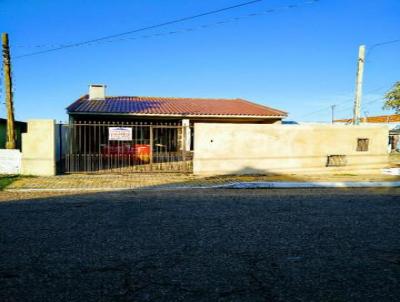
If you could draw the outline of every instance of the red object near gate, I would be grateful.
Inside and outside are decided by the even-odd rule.
[[[146,163],[150,162],[151,149],[150,145],[146,144],[135,144],[134,147],[134,153],[135,159]]]
[[[101,154],[106,157],[109,156],[116,156],[121,158],[125,158],[130,157],[134,160],[143,163],[150,163],[151,147],[149,144],[136,144],[132,145],[128,144],[121,144],[119,145],[103,145],[101,149]]]

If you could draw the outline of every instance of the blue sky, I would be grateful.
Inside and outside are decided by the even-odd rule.
[[[347,117],[351,115],[355,81],[356,60],[359,44],[367,44],[367,50],[375,43],[400,39],[400,0],[321,0],[314,4],[299,0],[263,1],[247,6],[181,23],[126,36],[134,39],[101,43],[22,58],[16,56],[62,44],[87,40],[130,30],[245,2],[238,0],[197,1],[193,0],[99,1],[82,1],[0,0],[0,32],[9,32],[12,55],[16,114],[17,119],[46,118],[66,120],[65,107],[87,91],[90,83],[107,83],[107,95],[135,95],[232,98],[240,97],[289,112],[289,119],[303,121],[328,121],[330,117],[330,104],[337,104],[337,117]],[[363,107],[363,114],[371,115],[383,113],[380,98],[395,81],[400,80],[400,42],[374,48],[368,55],[365,67]],[[188,32],[148,37],[143,36],[174,31],[227,20],[231,18],[264,11],[274,9],[271,13]],[[5,106],[1,103],[0,116],[5,116]],[[283,8],[296,3],[296,8]]]

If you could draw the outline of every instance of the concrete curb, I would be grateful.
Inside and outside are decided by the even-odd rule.
[[[128,188],[130,187],[122,188],[124,187],[118,188],[110,188],[104,187],[102,188],[23,188],[19,189],[15,188],[9,189],[5,189],[2,191],[9,192],[90,192],[109,191],[118,191],[135,190],[135,188]]]
[[[379,182],[353,182],[348,182],[241,182],[222,184],[199,186],[159,186],[135,188],[134,187],[108,188],[38,188],[4,189],[8,192],[82,192],[125,191],[159,191],[176,190],[199,189],[268,189],[313,188],[368,188],[391,187],[400,187],[400,181],[388,182],[383,181]]]
[[[355,182],[349,181],[351,182],[243,182],[227,184],[219,186],[222,188],[243,189],[268,188],[364,188],[387,187],[400,187],[400,181],[390,182],[380,181],[382,182]]]

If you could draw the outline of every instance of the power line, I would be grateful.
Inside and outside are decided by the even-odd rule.
[[[332,105],[327,105],[320,109],[306,114],[301,116],[303,117],[302,118],[306,117],[322,112],[329,110],[331,110],[331,107]],[[346,100],[342,102],[337,104],[333,104],[333,105],[338,106],[339,106],[346,103],[346,104],[351,101],[353,101],[353,99],[346,99]],[[340,111],[339,109],[338,111]]]
[[[367,106],[378,101],[382,101],[383,98],[379,98],[372,100],[368,102],[366,102],[365,101],[364,106]],[[339,109],[338,112],[342,112],[348,110],[350,110],[354,107],[352,106],[348,107],[347,107]]]
[[[327,105],[320,109],[306,114],[301,116],[301,118],[302,118],[314,115],[321,112],[325,112],[329,110],[331,110],[331,105]],[[342,102],[334,104],[335,105],[338,107],[340,107],[340,105],[346,104],[350,102],[353,102],[354,100],[353,98],[349,98]],[[387,86],[380,86],[380,87],[367,91],[366,94],[378,91],[386,87]],[[349,107],[347,106],[343,108],[336,110],[336,112],[340,112],[351,109],[353,108],[353,104]],[[374,102],[376,102],[380,100],[382,100],[382,98],[378,98],[368,102],[364,103],[364,105],[368,105]]]
[[[383,97],[379,98],[376,98],[378,99],[372,100],[370,101],[365,103],[365,104],[368,108],[368,104],[369,105],[376,102],[384,100],[383,99]]]
[[[304,115],[303,114],[301,118],[307,117],[313,115],[314,115],[318,113],[323,112],[327,110],[330,110],[330,106],[327,106],[319,110],[313,111]]]
[[[210,15],[237,8],[249,5],[263,1],[264,0],[254,0],[235,5],[199,14],[181,18],[161,23],[149,26],[147,26],[132,30],[116,34],[105,36],[98,38],[69,44],[63,45],[59,47],[49,49],[30,53],[16,57],[18,58],[36,55],[61,50],[67,48],[82,46],[88,44],[106,40],[131,34],[136,33],[147,30],[161,27],[178,23],[194,19]]]
[[[353,105],[349,106],[347,106],[338,110],[334,111],[337,113],[338,112],[343,112],[348,110],[352,110],[353,109]],[[382,101],[382,98],[379,98],[372,100],[368,102],[366,102],[365,101],[364,106],[367,106],[378,101]],[[351,118],[343,118],[343,120],[347,120],[351,121],[353,119]],[[331,107],[328,107],[323,110],[326,110]]]
[[[377,43],[370,45],[368,49],[367,47],[367,52],[366,57],[369,57],[374,49],[378,47],[379,47],[391,44],[399,43],[400,41],[400,39],[396,39],[394,40],[390,40]]]
[[[398,43],[400,42],[400,39],[395,39],[397,40],[391,40],[378,43],[376,43],[370,46],[370,49],[372,49],[376,47],[385,45],[389,44]]]
[[[272,8],[263,11],[252,13],[223,20],[212,23],[204,24],[194,27],[180,29],[167,32],[160,32],[152,34],[136,37],[132,37],[109,40],[101,41],[98,43],[110,43],[119,41],[134,40],[141,38],[147,38],[156,37],[181,33],[190,32],[203,29],[209,28],[213,26],[217,26],[225,24],[232,22],[236,22],[243,19],[247,18],[260,16],[280,11],[281,10],[298,8],[302,6],[302,5],[311,4],[318,2],[320,0],[310,0],[302,3],[298,5],[289,5]]]
[[[367,106],[376,102],[384,100],[383,99],[383,97],[379,97],[379,98],[374,99],[364,103],[363,106]],[[339,110],[339,111],[343,111],[352,109],[353,107],[353,105],[349,106],[351,107],[346,107]],[[368,91],[367,93],[370,93],[375,91],[380,90],[385,87],[383,85],[382,87]]]
[[[153,37],[157,37],[182,33],[192,32],[198,30],[209,28],[214,26],[218,26],[232,22],[236,22],[242,19],[260,16],[280,11],[281,10],[298,8],[305,5],[310,4],[314,4],[320,0],[309,0],[299,4],[295,4],[272,8],[263,11],[252,13],[215,22],[206,24],[198,25],[198,26],[180,29],[166,32],[159,32],[152,34],[145,35],[136,37],[131,37],[115,39],[104,39],[94,42],[88,42],[81,45],[87,45],[93,43],[99,44],[100,43],[111,43],[120,41],[124,41],[142,39],[147,39]],[[45,53],[54,50],[50,49],[48,50],[40,51],[18,56],[13,59]],[[63,49],[64,45],[60,45],[55,48],[54,51]],[[30,46],[39,48],[47,46],[42,44],[43,45]],[[54,43],[50,46],[54,47]],[[18,46],[21,47],[21,45]]]

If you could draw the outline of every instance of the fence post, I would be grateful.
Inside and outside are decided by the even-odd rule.
[[[182,140],[183,144],[182,149],[182,155],[183,165],[184,165],[183,169],[186,173],[187,168],[186,157],[186,145],[187,137],[186,139],[187,132],[186,134],[187,129],[185,128],[188,126],[181,126],[182,128]]]
[[[59,125],[58,123],[58,132],[59,140],[58,138],[59,146],[59,150],[58,167],[58,171],[59,173],[63,173],[64,172],[63,159],[63,144],[62,139],[63,141],[62,130],[62,126],[61,121]]]
[[[153,126],[151,125],[149,126],[150,136],[150,170],[153,170]]]

